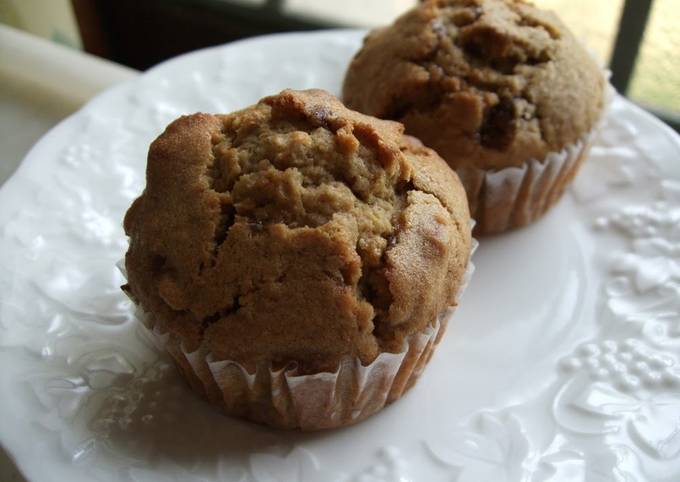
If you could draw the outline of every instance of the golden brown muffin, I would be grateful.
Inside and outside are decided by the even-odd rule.
[[[203,362],[188,361],[184,354],[200,352],[201,358],[238,363],[249,373],[295,365],[297,376],[336,371],[343,361],[355,359],[368,366],[383,352],[401,352],[412,336],[430,330],[439,314],[454,302],[469,261],[471,237],[466,196],[458,178],[435,152],[403,136],[401,124],[372,118],[346,109],[337,99],[322,90],[286,91],[230,115],[197,114],[176,119],[149,148],[146,191],[131,206],[125,218],[125,230],[131,240],[126,262],[129,284],[124,288],[146,313],[147,326],[170,337],[170,351],[195,388],[233,413],[278,426],[315,428],[345,424],[356,420],[300,420],[278,406],[269,389],[256,404]]]
[[[520,181],[538,184],[536,192],[522,192],[504,187],[505,191],[489,201],[496,205],[518,201],[506,196],[533,197],[519,200],[521,205],[509,211],[517,218],[501,223],[486,223],[483,218],[485,187],[476,171],[495,172],[512,167],[527,169],[528,160],[543,160],[550,155],[582,142],[597,124],[603,110],[605,82],[601,70],[555,15],[520,0],[426,0],[396,20],[393,25],[371,32],[349,66],[343,88],[344,101],[348,107],[374,116],[403,122],[408,134],[416,136],[440,154],[461,176],[468,192],[472,215],[478,219],[480,231],[496,231],[530,222],[557,199],[586,152],[578,152],[573,162],[559,168],[559,175],[550,172],[549,179]]]

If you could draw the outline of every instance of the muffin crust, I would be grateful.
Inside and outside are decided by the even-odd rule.
[[[125,230],[131,240],[126,259],[129,283],[125,288],[146,312],[150,323],[179,338],[188,352],[202,347],[219,359],[234,360],[252,368],[265,360],[279,366],[295,361],[302,373],[333,370],[342,357],[353,356],[368,364],[382,351],[400,351],[405,337],[428,326],[451,303],[462,281],[470,253],[469,213],[464,191],[457,177],[436,153],[404,135],[400,124],[376,119],[348,110],[331,95],[319,90],[297,92],[288,90],[231,115],[196,114],[178,119],[150,146],[146,190],[133,204],[125,217]]]
[[[602,112],[604,81],[601,71],[590,56],[554,14],[539,9],[521,0],[425,0],[388,27],[372,31],[350,65],[344,82],[343,95],[347,107],[378,117],[404,122],[407,133],[416,136],[439,153],[454,168],[475,167],[489,170],[521,165],[529,159],[540,159],[576,142],[594,127]]]

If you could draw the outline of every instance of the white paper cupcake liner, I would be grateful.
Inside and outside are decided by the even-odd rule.
[[[592,143],[603,122],[604,116],[615,94],[613,87],[607,82],[605,89],[603,112],[600,119],[593,129],[585,134],[575,143],[564,147],[561,151],[550,153],[543,159],[531,159],[520,166],[510,167],[492,171],[470,167],[462,168],[456,170],[466,190],[470,207],[471,216],[477,221],[475,234],[492,234],[527,225],[537,219],[559,200],[567,187],[576,175],[581,164],[587,157]],[[610,74],[605,71],[603,75],[607,80]]]
[[[574,177],[581,163],[587,155],[594,133],[590,131],[574,144],[568,146],[558,152],[551,153],[542,160],[531,159],[522,165],[491,171],[470,167],[458,169],[457,172],[467,192],[471,215],[477,220],[476,233],[481,234],[495,233],[526,225],[538,218],[561,197],[566,187]]]
[[[301,375],[295,363],[277,369],[268,364],[259,364],[253,372],[234,360],[218,360],[202,347],[194,351],[188,352],[177,337],[160,331],[158,324],[153,323],[140,308],[134,313],[149,331],[157,347],[170,354],[193,389],[229,414],[280,428],[299,428],[303,430],[315,430],[350,425],[368,417],[399,397],[413,385],[426,366],[455,309],[451,307],[439,314],[430,326],[407,337],[401,350],[397,353],[382,352],[373,362],[365,366],[355,357],[347,357],[341,360],[336,371]],[[456,303],[460,299],[474,271],[471,259],[456,297]],[[473,239],[473,253],[478,243]],[[124,267],[118,264],[125,276]]]

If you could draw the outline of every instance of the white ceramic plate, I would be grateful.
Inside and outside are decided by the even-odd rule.
[[[545,218],[525,229],[484,240],[474,259],[478,269],[438,351],[416,387],[401,400],[360,425],[340,430],[309,434],[280,432],[223,417],[188,391],[165,357],[155,352],[131,317],[131,307],[119,289],[122,279],[114,265],[127,248],[120,219],[142,187],[147,146],[175,116],[196,111],[229,112],[285,88],[322,87],[338,94],[346,63],[360,44],[361,32],[333,31],[264,37],[195,53],[167,62],[136,80],[104,93],[41,139],[0,194],[0,436],[23,472],[33,481],[344,481],[531,481],[680,480],[680,141],[670,129],[617,96],[593,153],[570,192]]]

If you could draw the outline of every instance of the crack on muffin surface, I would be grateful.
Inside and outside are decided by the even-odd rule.
[[[336,114],[323,106],[313,109],[309,114],[296,116],[272,105],[259,126],[248,126],[248,135],[232,130],[231,121],[228,117],[223,118],[223,136],[238,140],[215,150],[215,165],[232,166],[231,171],[239,174],[222,183],[231,190],[221,192],[221,196],[228,196],[229,203],[223,204],[233,209],[232,224],[244,223],[262,233],[268,225],[282,224],[291,229],[315,229],[332,222],[356,230],[356,252],[360,259],[360,274],[357,281],[346,270],[340,269],[337,275],[329,271],[324,274],[340,285],[345,285],[356,291],[358,297],[370,303],[374,311],[373,322],[386,317],[392,298],[385,275],[385,252],[389,247],[388,238],[395,239],[395,219],[403,205],[406,192],[415,188],[410,180],[399,180],[400,173],[397,169],[390,173],[384,167],[391,162],[387,157],[402,154],[383,151],[370,127],[349,123],[338,118]],[[216,251],[229,236],[226,230],[216,228]],[[227,317],[234,312],[219,310]],[[225,224],[221,215],[217,227]]]
[[[530,40],[536,35],[532,33],[526,34],[526,38],[508,31],[500,30],[495,24],[487,24],[484,8],[473,0],[466,5],[451,6],[446,2],[439,6],[440,12],[430,23],[429,27],[437,39],[432,49],[421,57],[405,60],[421,67],[428,74],[429,79],[422,88],[394,98],[391,106],[382,115],[386,117],[401,120],[410,112],[429,113],[439,110],[451,94],[464,91],[472,88],[482,100],[487,93],[497,97],[496,101],[483,100],[484,106],[483,119],[478,128],[478,134],[484,141],[483,146],[493,149],[501,150],[507,147],[512,141],[518,120],[529,121],[535,118],[536,106],[523,88],[514,87],[512,80],[519,65],[538,66],[553,59],[549,42],[541,48],[535,48]],[[528,16],[514,3],[506,4],[516,17],[512,19],[520,30],[537,29],[546,33],[551,40],[559,40],[559,32],[549,24]],[[446,71],[447,58],[456,57],[456,51],[461,52],[465,65],[454,64],[453,70]],[[501,139],[490,141],[489,136],[491,129],[502,133]],[[509,109],[509,103],[521,99],[521,109],[517,104]]]
[[[322,359],[339,348],[368,364],[384,347],[394,347],[408,331],[402,320],[398,331],[392,329],[390,311],[395,301],[391,287],[396,275],[389,251],[399,247],[404,210],[419,211],[407,198],[420,189],[413,179],[412,165],[402,149],[402,129],[396,124],[369,118],[345,109],[336,101],[300,100],[301,94],[285,92],[231,115],[192,115],[170,126],[150,152],[149,184],[162,171],[170,182],[155,185],[140,199],[138,213],[147,211],[147,223],[127,222],[126,231],[134,233],[138,229],[150,233],[143,243],[132,242],[136,250],[151,240],[172,264],[143,288],[142,303],[153,308],[171,332],[191,334],[191,349],[203,343],[220,356],[241,360],[269,353],[270,359],[301,359],[301,370],[318,370]],[[173,209],[158,217],[150,215],[166,209],[165,198],[174,201]],[[262,341],[269,337],[279,342],[278,352]],[[169,160],[184,178],[176,182]],[[193,129],[189,139],[180,128]],[[205,148],[206,133],[211,139]],[[442,210],[445,201],[436,201]]]
[[[343,94],[348,106],[366,113],[403,122],[407,131],[438,151],[454,168],[479,167],[494,169],[519,165],[531,158],[540,159],[577,141],[596,124],[602,109],[602,75],[596,64],[554,14],[539,9],[527,2],[498,0],[425,0],[387,27],[370,32],[349,67],[343,87]],[[489,133],[500,132],[500,139],[490,140]],[[556,85],[556,90],[548,90],[547,85]],[[514,108],[508,109],[508,101],[514,102]],[[581,95],[573,99],[569,92]]]
[[[202,333],[211,325],[223,319],[236,313],[241,307],[240,298],[241,300],[241,295],[238,295],[233,298],[232,305],[218,310],[211,314],[204,317],[201,322],[202,326]]]
[[[208,187],[218,195],[219,203],[219,213],[215,225],[211,262],[211,267],[216,264],[219,250],[227,237],[229,229],[234,224],[234,207],[231,201],[230,191],[236,177],[240,174],[239,165],[219,154],[226,146],[231,144],[232,140],[227,137],[223,128],[218,135],[214,135],[211,141],[212,143],[211,155],[205,170],[205,175],[208,181]],[[199,275],[204,270],[204,263],[198,269]]]

